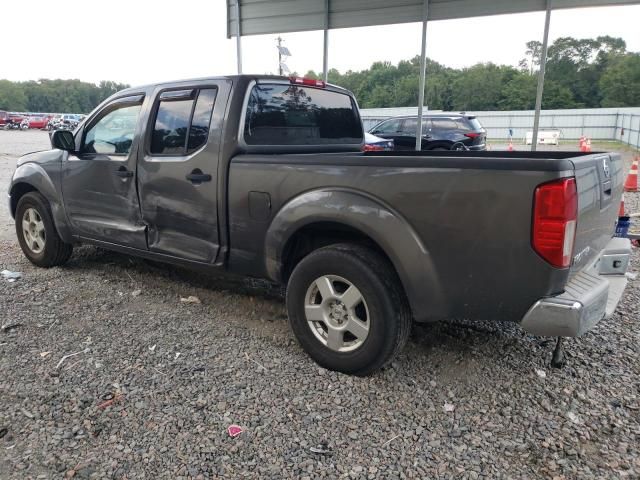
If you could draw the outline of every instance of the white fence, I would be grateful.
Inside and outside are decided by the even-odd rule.
[[[577,139],[583,135],[596,140],[618,140],[640,149],[640,107],[628,108],[572,109],[562,110],[542,110],[540,120],[540,128],[559,130],[561,134],[561,139]],[[487,131],[490,139],[507,139],[512,128],[514,139],[524,139],[527,131],[531,131],[533,126],[534,111],[500,111],[466,112],[477,117]],[[365,128],[367,131],[380,121],[394,116],[407,115],[417,115],[417,107],[402,107],[398,108],[362,109],[361,114]],[[439,111],[426,111],[425,116],[429,113],[439,113]]]

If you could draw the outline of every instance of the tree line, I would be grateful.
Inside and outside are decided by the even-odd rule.
[[[548,48],[544,93],[542,107],[548,109],[639,106],[640,102],[640,53],[627,51],[625,41],[621,38],[603,36],[593,39],[558,38]],[[425,103],[430,109],[453,110],[525,110],[534,108],[541,51],[541,42],[531,41],[526,43],[525,55],[517,67],[487,63],[479,63],[468,68],[454,69],[428,59]],[[87,113],[107,97],[129,85],[108,81],[96,84],[73,80],[54,80],[42,79],[37,81],[15,82],[0,79],[0,110],[36,112]],[[361,108],[416,106],[418,102],[420,60],[417,56],[394,65],[389,62],[375,62],[366,70],[341,73],[333,68],[328,73],[329,81],[353,91]],[[320,78],[323,74],[310,71],[305,76]]]
[[[621,38],[602,36],[594,39],[559,38],[549,46],[542,106],[547,109],[614,107],[640,106],[640,54],[626,51],[626,41]],[[534,108],[541,51],[541,42],[531,41],[526,44],[525,55],[517,67],[487,63],[479,63],[468,68],[454,69],[428,59],[426,70],[425,103],[430,109],[479,111],[488,110],[525,110]],[[401,61],[396,65],[386,62],[376,62],[367,70],[341,73],[334,69],[328,71],[328,81],[353,91],[361,108],[416,106],[418,101],[420,60],[417,56],[409,60]],[[320,79],[322,74],[310,71],[305,75]]]
[[[15,82],[7,80],[0,80],[0,110],[23,112],[72,113],[87,113],[109,96],[124,88],[128,88],[128,85],[111,81],[102,81],[98,84],[89,83],[74,79],[70,80],[54,79],[42,79],[37,81]]]

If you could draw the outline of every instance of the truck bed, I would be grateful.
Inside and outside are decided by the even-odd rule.
[[[562,293],[570,275],[600,251],[611,234],[621,191],[621,162],[619,156],[608,154],[578,155],[568,152],[375,152],[364,154],[355,153],[260,155],[238,155],[232,159],[229,176],[230,255],[229,259],[232,270],[254,275],[268,275],[264,260],[268,229],[278,212],[303,192],[339,190],[370,197],[405,219],[425,251],[409,260],[413,268],[426,270],[423,285],[414,285],[408,295],[422,296],[423,320],[435,320],[445,318],[488,318],[500,320],[520,320],[536,299]],[[556,179],[573,175],[577,177],[580,210],[575,253],[590,248],[571,270],[554,268],[537,255],[531,246],[531,224],[533,192],[538,185]],[[596,167],[603,157],[608,157],[616,186],[604,208],[600,208]],[[270,198],[269,213],[263,218],[252,218],[247,192],[266,192]],[[350,205],[335,205],[336,218],[340,219],[340,210],[348,210]],[[391,243],[395,232],[388,231]],[[363,215],[377,215],[376,210]]]

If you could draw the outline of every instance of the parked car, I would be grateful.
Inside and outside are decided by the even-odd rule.
[[[371,134],[365,131],[364,136],[364,144],[362,150],[365,151],[390,151],[394,149],[394,144],[393,140],[385,139]]]
[[[515,321],[534,335],[579,336],[614,311],[625,287],[630,251],[629,239],[612,238],[623,188],[623,164],[619,154],[589,154],[562,152],[361,152],[364,131],[353,94],[318,80],[244,75],[159,84],[122,90],[102,103],[76,131],[55,131],[51,137],[53,150],[21,156],[9,187],[10,208],[23,254],[36,266],[49,267],[66,263],[76,243],[92,244],[131,255],[207,270],[267,278],[285,285],[290,326],[303,348],[323,367],[357,375],[368,374],[389,362],[407,341],[412,321],[428,322],[452,318]]]
[[[4,125],[4,129],[20,129],[22,123],[25,119],[24,115],[20,113],[8,113],[6,122]]]
[[[47,127],[50,117],[48,116],[32,116],[28,118],[28,128],[35,129],[42,129]]]
[[[475,151],[486,150],[486,131],[475,116],[460,114],[430,114],[423,115],[422,144],[422,150],[470,150]],[[404,117],[396,117],[385,120],[370,129],[369,133],[387,139],[393,140],[395,150],[414,150],[416,143],[417,116],[406,116]]]
[[[5,126],[9,121],[9,117],[8,112],[0,110],[0,128],[4,128]]]

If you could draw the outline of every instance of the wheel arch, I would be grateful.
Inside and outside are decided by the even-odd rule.
[[[73,243],[73,237],[69,228],[62,200],[61,192],[57,189],[47,172],[39,165],[35,163],[25,163],[17,168],[13,176],[9,191],[10,201],[10,213],[14,219],[19,200],[26,194],[30,192],[36,192],[42,195],[50,205],[55,227],[60,237],[67,243]]]
[[[442,293],[436,270],[428,251],[415,231],[404,217],[382,201],[364,192],[344,189],[324,189],[304,193],[285,204],[275,216],[267,232],[265,244],[265,267],[268,274],[273,280],[285,283],[296,264],[307,254],[326,245],[348,241],[365,244],[377,251],[389,260],[399,278],[416,320],[421,321],[444,318],[442,310],[444,306]]]

